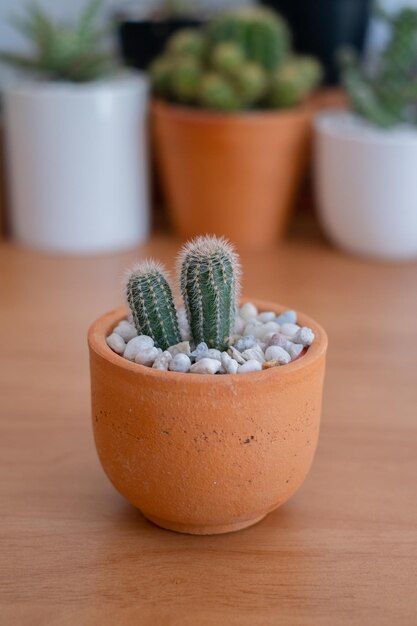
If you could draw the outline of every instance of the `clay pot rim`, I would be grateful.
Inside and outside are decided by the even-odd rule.
[[[326,332],[316,321],[302,313],[297,311],[298,319],[302,326],[307,326],[313,329],[315,335],[315,339],[312,345],[302,357],[287,365],[254,372],[249,372],[243,375],[237,374],[230,374],[215,376],[208,374],[199,374],[193,375],[168,371],[162,371],[132,362],[115,353],[107,344],[105,340],[111,330],[116,324],[127,316],[127,311],[123,306],[105,314],[93,322],[88,331],[88,342],[90,349],[102,358],[116,366],[137,375],[158,379],[163,385],[164,381],[182,383],[186,385],[203,384],[227,385],[232,381],[236,384],[254,383],[258,380],[266,381],[267,377],[281,379],[312,367],[323,358],[327,350],[328,340]],[[259,311],[273,311],[278,314],[290,308],[267,301],[243,298],[240,303],[252,302],[256,305]]]
[[[158,98],[153,97],[151,104],[151,109],[153,113],[162,112],[178,120],[186,121],[195,123],[216,124],[224,123],[235,124],[249,123],[260,124],[267,122],[280,121],[290,118],[299,118],[311,114],[313,103],[309,100],[297,106],[285,109],[263,109],[225,112],[206,109],[200,109],[196,107],[174,103]]]

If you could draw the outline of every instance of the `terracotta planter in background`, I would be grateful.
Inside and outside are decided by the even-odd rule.
[[[231,239],[240,250],[263,250],[273,245],[284,232],[309,156],[311,106],[307,105],[286,111],[223,114],[172,105],[159,101],[153,103],[152,112],[155,148],[170,217],[175,231],[183,240],[208,232]]]
[[[311,466],[318,438],[327,340],[324,330],[310,318],[300,314],[300,323],[314,329],[317,338],[305,356],[288,365],[250,374],[215,376],[163,372],[132,363],[117,355],[106,345],[105,336],[127,313],[120,309],[102,316],[90,327],[89,338],[92,396],[92,413],[95,441],[101,464],[116,489],[153,522],[167,529],[194,534],[214,534],[234,531],[254,524],[293,495],[305,478]],[[258,309],[280,312],[284,309],[270,303],[257,302]]]

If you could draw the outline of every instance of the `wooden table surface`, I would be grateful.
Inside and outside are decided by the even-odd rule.
[[[307,312],[323,324],[329,334],[330,344],[320,443],[310,476],[293,499],[258,525],[235,534],[210,537],[185,536],[155,528],[117,494],[104,476],[96,457],[90,424],[89,389],[86,331],[92,319],[121,303],[120,279],[124,268],[138,258],[154,254],[170,266],[178,244],[162,234],[135,253],[83,259],[60,258],[19,249],[11,244],[0,245],[1,420],[0,489],[1,514],[0,621],[2,626],[38,625],[113,626],[123,625],[168,626],[341,626],[415,626],[417,622],[417,264],[385,265],[344,257],[314,235],[300,233],[269,254],[243,257],[245,295],[277,301]]]

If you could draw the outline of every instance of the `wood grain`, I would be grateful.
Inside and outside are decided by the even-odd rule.
[[[342,256],[306,229],[264,256],[244,257],[244,294],[285,303],[313,315],[329,331],[330,345],[321,438],[314,466],[303,487],[290,502],[258,525],[240,533],[215,537],[182,536],[155,528],[116,493],[103,474],[95,454],[90,423],[86,329],[93,319],[121,302],[120,280],[124,268],[139,257],[155,255],[172,267],[178,243],[161,234],[137,252],[114,256],[77,259],[53,257],[4,244],[0,245],[0,331],[1,335],[0,474],[1,523],[0,624],[6,626],[88,626],[92,625],[243,626],[342,626],[415,626],[417,618],[417,264],[383,265]]]

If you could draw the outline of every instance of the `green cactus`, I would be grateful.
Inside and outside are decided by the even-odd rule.
[[[286,22],[277,14],[269,9],[258,7],[243,7],[223,13],[209,25],[207,30],[209,42],[212,48],[221,42],[235,42],[243,49],[248,60],[258,63],[268,71],[274,70],[283,61],[290,49],[290,34]]]
[[[198,93],[197,100],[201,107],[222,111],[235,111],[243,106],[231,81],[219,73],[213,72],[204,74],[201,80]]]
[[[185,28],[176,32],[170,39],[168,43],[168,52],[177,55],[190,55],[198,58],[202,58],[206,51],[206,39],[202,31],[194,28]]]
[[[173,63],[170,78],[170,90],[173,97],[180,102],[185,103],[191,103],[196,100],[198,93],[202,75],[201,66],[197,59],[191,56],[186,56],[176,59]]]
[[[106,33],[102,28],[96,27],[95,22],[103,0],[92,0],[81,14],[77,23],[71,26],[53,23],[45,13],[35,5],[28,5],[25,15],[17,16],[13,19],[14,26],[31,41],[34,49],[32,55],[24,55],[5,52],[0,53],[0,60],[23,70],[46,76],[48,79],[81,82],[94,80],[110,72],[115,66],[113,58],[102,49]]]
[[[233,74],[242,67],[246,60],[244,51],[240,46],[233,42],[221,42],[214,47],[211,52],[210,59],[213,69],[227,75]]]
[[[318,61],[311,57],[293,57],[283,63],[279,69],[275,71],[270,80],[266,100],[269,106],[279,108],[285,108],[294,106],[300,103],[315,89],[322,79],[322,68]]]
[[[267,85],[267,75],[261,66],[255,63],[250,62],[243,65],[239,69],[235,71],[233,78],[239,98],[246,104],[250,104],[254,103],[264,95]]]
[[[234,111],[266,107],[287,107],[300,103],[316,87],[321,76],[321,65],[310,57],[295,57],[290,55],[290,37],[286,24],[279,15],[268,9],[256,7],[245,7],[228,11],[220,15],[203,30],[187,29],[178,32],[169,40],[165,53],[151,65],[150,74],[154,92],[169,101],[220,111]]]
[[[417,10],[406,8],[391,17],[379,9],[379,17],[389,23],[391,27],[391,35],[386,47],[382,53],[376,66],[372,71],[361,68],[354,52],[346,49],[340,53],[340,63],[342,70],[342,82],[349,96],[353,110],[370,122],[382,128],[388,128],[404,122],[417,124]]]
[[[171,79],[173,71],[173,60],[167,56],[160,56],[152,63],[149,69],[150,77],[153,87],[154,92],[158,95],[168,97],[171,95]]]
[[[411,72],[416,69],[417,49],[417,9],[405,8],[393,15],[389,15],[380,9],[377,12],[381,19],[387,22],[391,29],[391,36],[386,47],[381,56],[380,63],[380,70],[384,79],[398,78],[400,76],[403,78],[408,77]]]
[[[195,344],[205,341],[210,348],[225,349],[228,345],[229,338],[233,335],[239,290],[240,265],[238,258],[231,245],[223,238],[219,239],[213,236],[202,236],[195,239],[185,245],[180,253],[178,264],[180,279],[180,285],[193,338]]]
[[[126,296],[138,334],[148,335],[154,339],[156,346],[164,350],[180,342],[181,338],[174,301],[167,274],[161,264],[152,260],[148,260],[137,265],[128,275],[126,282]]]

